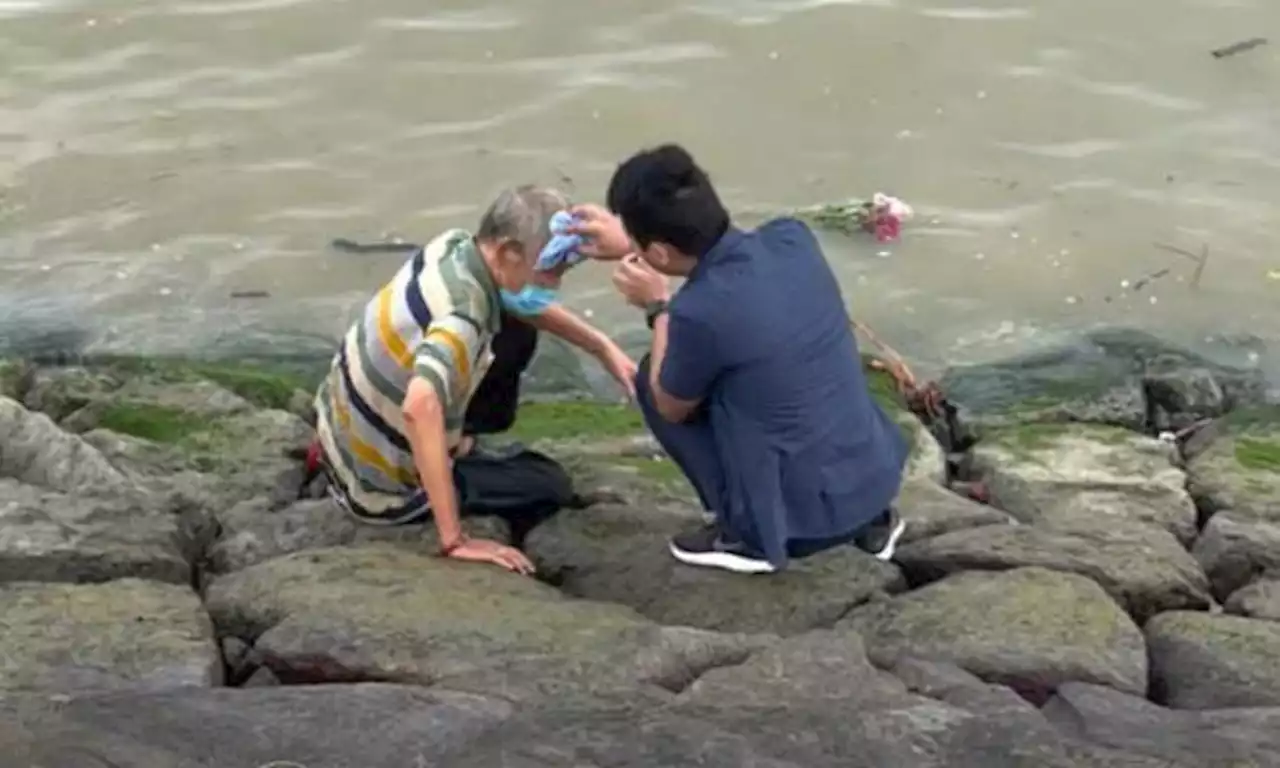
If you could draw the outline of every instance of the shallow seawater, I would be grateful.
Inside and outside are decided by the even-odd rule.
[[[1280,27],[1280,4],[1254,0],[1047,0],[1039,2],[900,0],[501,1],[488,3],[327,0],[121,0],[114,2],[0,0],[0,325],[25,329],[66,317],[87,326],[100,341],[117,346],[183,348],[265,327],[335,337],[364,300],[397,265],[397,255],[345,255],[326,248],[332,237],[426,239],[446,226],[471,226],[491,195],[504,184],[531,181],[562,184],[582,199],[599,199],[614,165],[638,146],[676,139],[704,162],[745,224],[776,211],[886,191],[913,203],[919,213],[901,242],[884,247],[867,238],[826,237],[827,249],[856,315],[925,365],[976,359],[1047,343],[1062,331],[1104,324],[1136,325],[1249,364],[1274,365],[1265,348],[1280,335],[1280,47],[1274,44],[1217,60],[1209,51]],[[611,331],[636,328],[640,320],[612,298],[606,266],[589,265],[571,278],[570,301]],[[1193,260],[1156,244],[1210,256],[1197,282]]]

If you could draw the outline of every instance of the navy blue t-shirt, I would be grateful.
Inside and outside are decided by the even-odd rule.
[[[858,349],[840,288],[811,230],[798,220],[782,217],[749,232],[730,228],[671,300],[668,315],[668,342],[660,374],[662,390],[681,400],[704,400],[724,472],[723,511],[732,530],[759,548],[777,565],[786,564],[787,541],[829,539],[851,535],[890,505],[899,488],[909,448],[900,430],[870,397]]]

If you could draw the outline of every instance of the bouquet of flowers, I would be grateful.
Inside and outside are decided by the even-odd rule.
[[[834,230],[847,234],[863,231],[873,234],[878,242],[890,242],[899,239],[903,224],[914,216],[914,210],[900,199],[878,192],[868,201],[854,201],[824,205],[800,211],[800,215],[820,227]]]

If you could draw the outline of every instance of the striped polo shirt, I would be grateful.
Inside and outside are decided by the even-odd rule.
[[[402,404],[410,379],[418,375],[433,386],[444,408],[449,448],[458,444],[467,404],[493,358],[489,346],[501,323],[498,289],[468,231],[451,229],[421,248],[367,304],[362,314],[348,332],[316,396],[317,434],[332,472],[349,498],[370,515],[393,514],[421,487],[406,433]]]

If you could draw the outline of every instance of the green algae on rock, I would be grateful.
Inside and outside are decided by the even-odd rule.
[[[1080,523],[1065,531],[1026,525],[989,526],[952,532],[902,547],[896,559],[914,583],[930,582],[961,571],[988,570],[996,571],[1034,566],[1078,574],[1096,581],[1140,623],[1163,611],[1182,609],[1207,610],[1212,602],[1207,578],[1196,561],[1169,532],[1156,527],[1124,520]]]
[[[915,591],[858,608],[837,626],[862,633],[873,659],[882,667],[903,656],[949,661],[990,682],[1010,686],[1033,700],[1042,701],[1064,682],[1080,681],[1097,683],[1139,695],[1145,694],[1147,677],[1146,651],[1141,632],[1125,612],[1093,581],[1077,574],[1032,567],[996,572],[962,572]]]
[[[134,579],[121,579],[95,585],[20,583],[0,585],[0,626],[5,664],[0,664],[0,693],[6,690],[151,689],[217,685],[221,679],[221,666],[209,621],[198,598],[188,587]]]
[[[1188,468],[1188,488],[1205,518],[1222,512],[1230,512],[1235,519],[1280,523],[1280,407],[1247,409],[1233,414],[1222,421],[1221,435],[1190,461]]]
[[[1196,534],[1196,509],[1185,489],[1185,478],[1173,445],[1119,428],[1092,424],[1030,424],[993,429],[975,449],[975,464],[986,478],[993,504],[1026,523],[1066,528],[1081,521],[1102,523],[1118,518],[1163,527],[1185,545],[1193,541]]]

